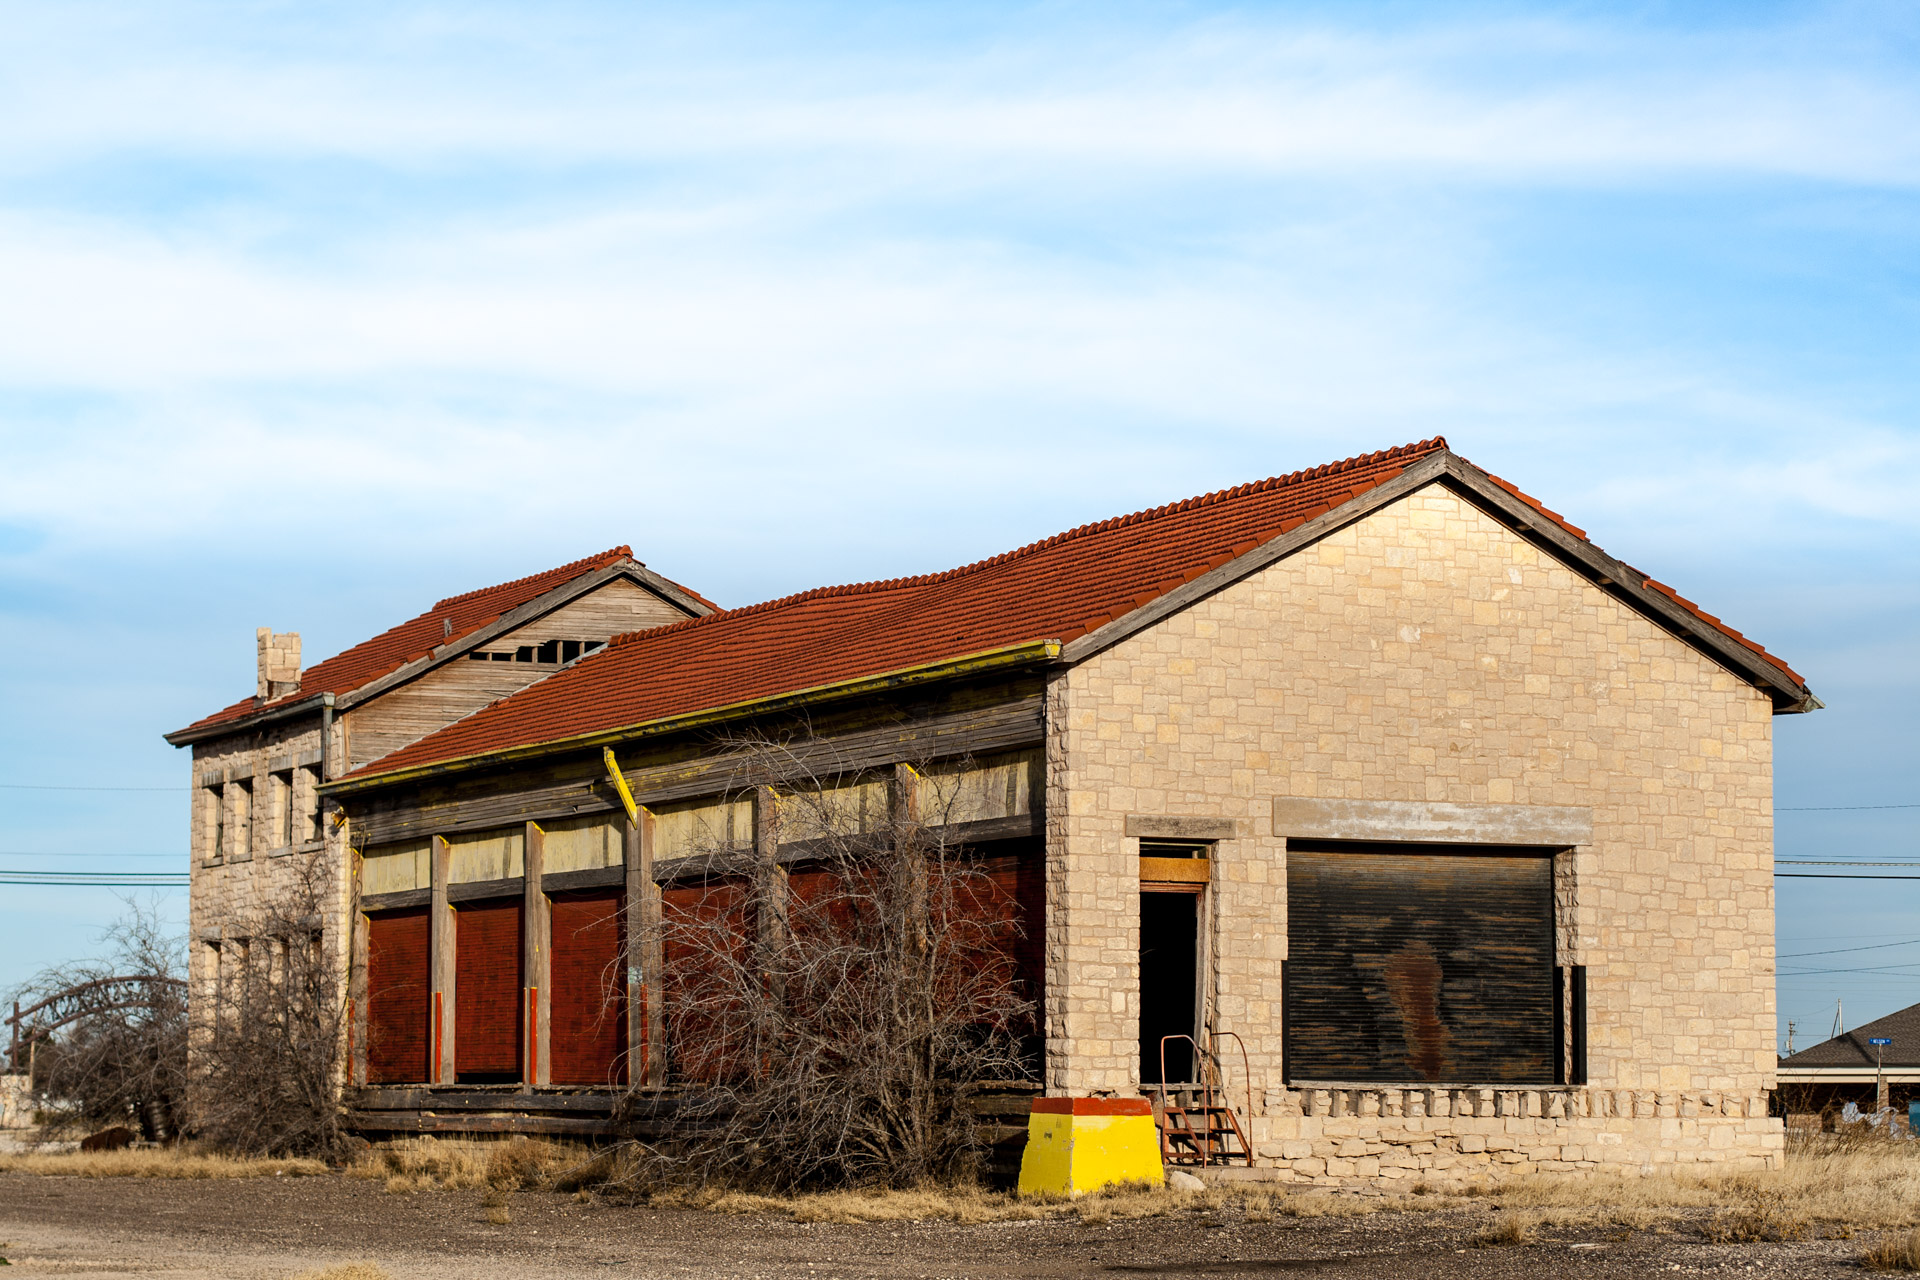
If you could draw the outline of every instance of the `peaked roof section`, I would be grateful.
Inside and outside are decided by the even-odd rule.
[[[576,664],[347,776],[343,781],[373,778],[521,748],[533,748],[1045,641],[1070,645],[1135,612],[1168,606],[1170,593],[1228,570],[1226,566],[1418,467],[1438,479],[1446,466],[1468,472],[1484,487],[1489,478],[1450,453],[1438,437],[1080,527],[975,564],[924,576],[816,589],[773,601],[621,636]],[[1659,590],[1695,617],[1784,671],[1778,660],[1650,580],[1607,559],[1612,572],[1632,576],[1631,586]],[[1502,481],[1500,500],[1551,523],[1585,545],[1583,532]]]
[[[1779,1060],[1781,1069],[1824,1068],[1846,1070],[1872,1070],[1876,1067],[1875,1047],[1868,1042],[1873,1038],[1890,1038],[1892,1043],[1884,1047],[1881,1066],[1907,1068],[1920,1066],[1920,1005],[1912,1005]]]
[[[424,613],[302,671],[299,689],[275,699],[245,698],[176,732],[183,734],[231,721],[241,721],[260,711],[294,704],[322,693],[346,694],[483,628],[506,613],[580,577],[625,562],[635,562],[630,547],[623,545],[540,573],[443,599]],[[686,594],[715,609],[711,604],[688,590]]]

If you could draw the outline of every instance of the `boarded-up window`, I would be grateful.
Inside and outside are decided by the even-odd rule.
[[[555,893],[551,900],[551,993],[550,997],[551,1079],[556,1084],[610,1085],[624,1082],[627,1027],[623,948],[624,895],[617,890]]]
[[[1288,852],[1288,951],[1284,1006],[1287,1072],[1291,1079],[1365,1082],[1552,1083],[1555,1077],[1552,858],[1532,850],[1443,851],[1433,846],[1317,846]]]
[[[456,1010],[455,1070],[462,1082],[501,1082],[519,1079],[521,1049],[520,904],[518,900],[464,904],[456,912],[455,1006]]]
[[[368,919],[368,1078],[370,1083],[416,1083],[428,1080],[429,998],[429,916],[427,907],[371,915]]]
[[[736,980],[746,971],[751,935],[747,884],[732,879],[674,885],[662,892],[665,933],[664,1005],[670,1042],[668,1052],[669,1074],[678,1081],[707,1082],[726,1078],[747,1062],[744,1021]]]
[[[1038,841],[1026,856],[1002,856],[985,859],[984,868],[994,887],[993,913],[999,946],[1013,958],[1019,996],[1033,1003],[1033,1011],[1023,1035],[1023,1053],[1037,1068],[1044,1052],[1043,1036],[1046,983],[1045,896],[1045,865]]]

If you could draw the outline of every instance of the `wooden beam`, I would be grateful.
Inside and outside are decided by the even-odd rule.
[[[696,734],[714,735],[727,726],[786,717],[804,718],[809,714],[828,714],[824,708],[902,699],[918,689],[961,684],[1022,672],[1032,673],[1058,663],[1062,645],[1051,639],[1002,647],[910,667],[584,733],[337,780],[326,785],[322,793],[336,798],[480,771],[491,771],[577,755],[606,745],[673,740]]]
[[[429,1073],[433,1083],[455,1084],[455,1035],[456,913],[448,899],[451,847],[445,837],[432,837],[431,858],[430,966],[430,1002],[429,1016],[430,1054]]]
[[[1039,745],[1044,739],[1044,706],[1040,693],[1021,691],[999,703],[839,734],[797,744],[790,753],[796,776],[880,768],[907,756],[924,760],[975,756]],[[520,782],[524,772],[493,783],[512,789],[423,804],[414,793],[400,792],[374,799],[364,809],[354,806],[355,839],[364,846],[490,828],[531,820],[545,821],[617,811],[623,807],[609,777],[583,769],[572,778],[530,786]],[[748,753],[717,757],[705,756],[620,772],[637,805],[657,805],[737,790],[755,759]]]
[[[551,912],[544,884],[544,832],[537,823],[526,823],[523,849],[522,976],[523,980],[522,1011],[525,1054],[522,1076],[523,1086],[530,1088],[550,1084],[551,1002]]]
[[[667,1050],[664,1010],[664,966],[661,892],[654,873],[655,818],[649,810],[638,807],[634,819],[624,829],[624,858],[626,875],[627,1001],[628,1029],[628,1080],[631,1087],[659,1088],[666,1084]]]
[[[637,825],[639,821],[638,812],[634,798],[620,769],[614,751],[608,746],[602,749],[603,762],[608,776],[626,813],[629,823]]]

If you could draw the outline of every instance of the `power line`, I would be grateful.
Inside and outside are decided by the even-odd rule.
[[[48,871],[0,870],[0,885],[52,885],[63,886],[184,888],[189,886],[189,877],[178,873],[158,873],[117,872],[95,873],[64,871]]]
[[[1823,812],[1920,809],[1920,804],[1891,804],[1887,805],[1814,806],[1804,807],[1776,807],[1774,812]]]
[[[1822,955],[1906,946],[1920,943],[1920,939],[1910,939],[1900,942],[1884,943],[1845,948],[1825,950],[1808,953],[1791,953],[1777,956],[1777,959],[1798,958]]]
[[[129,853],[86,851],[72,852],[0,851],[0,857],[45,858],[131,858],[150,859],[154,858],[183,859],[187,855],[179,853]]]
[[[183,786],[151,787],[82,786],[46,784],[0,784],[0,789],[89,792],[182,792],[191,788]]]
[[[1775,858],[1776,865],[1827,866],[1906,867],[1920,869],[1920,861],[1913,860],[1891,861],[1860,861]]]
[[[1775,872],[1776,878],[1821,878],[1864,881],[1871,880],[1920,880],[1920,876],[1885,875],[1875,874],[1815,873]]]

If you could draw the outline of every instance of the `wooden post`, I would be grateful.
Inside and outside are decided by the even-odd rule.
[[[431,842],[430,975],[431,1005],[429,1012],[430,1059],[429,1070],[430,1083],[449,1085],[456,1083],[455,1031],[456,915],[449,902],[450,844],[445,838],[435,835]]]
[[[784,943],[789,919],[788,878],[786,870],[778,862],[779,825],[778,798],[771,786],[760,786],[755,788],[754,807],[754,869],[758,907],[756,914],[756,936],[763,955],[769,957],[778,952]]]
[[[667,1082],[667,1050],[664,1011],[664,965],[661,892],[653,871],[655,831],[654,814],[640,805],[624,830],[624,851],[626,899],[628,1054],[628,1080],[631,1087],[662,1088]]]
[[[919,831],[921,775],[910,765],[904,762],[895,764],[890,789],[891,856],[905,860],[907,878],[906,925],[908,944],[913,955],[923,954],[927,946],[928,902],[928,872],[925,848]]]
[[[370,921],[361,909],[363,860],[359,851],[349,847],[344,851],[350,866],[350,909],[347,916],[350,929],[348,987],[348,1023],[349,1051],[347,1069],[349,1086],[365,1086],[369,1073],[369,1006]]]
[[[522,1004],[524,1058],[522,1080],[524,1089],[551,1084],[551,909],[543,887],[544,861],[544,832],[536,822],[526,822],[523,847],[524,895],[523,899],[521,968],[523,981]]]

